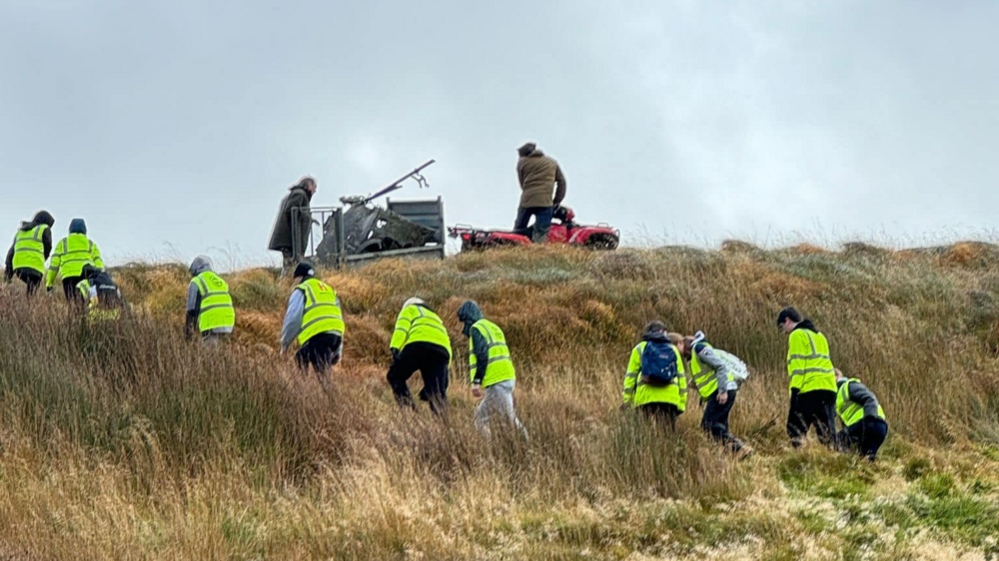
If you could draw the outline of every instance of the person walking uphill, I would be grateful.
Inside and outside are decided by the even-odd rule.
[[[26,284],[28,296],[33,295],[42,282],[45,271],[45,263],[52,251],[52,238],[51,229],[55,222],[51,214],[44,210],[37,213],[30,222],[23,222],[15,235],[14,240],[7,254],[5,262],[5,281],[10,282],[15,275]]]
[[[547,156],[533,143],[526,143],[518,149],[519,156],[517,172],[522,193],[514,229],[519,230],[527,228],[532,215],[535,220],[532,239],[534,243],[546,243],[549,234],[554,208],[560,204],[565,197],[567,184],[565,177],[558,163],[553,159]]]
[[[448,371],[452,354],[450,339],[446,328],[439,317],[423,300],[414,297],[407,300],[398,316],[390,346],[393,357],[393,362],[387,374],[387,379],[399,404],[415,408],[408,385],[408,379],[418,370],[422,375],[424,386],[419,395],[421,401],[428,401],[432,411],[439,416],[445,412],[447,404]]]
[[[658,419],[671,427],[675,427],[676,418],[685,411],[687,396],[687,383],[683,361],[679,350],[669,337],[665,325],[659,321],[652,321],[645,328],[642,340],[632,351],[623,386],[622,398],[625,406],[637,409],[652,418]]]
[[[777,326],[788,335],[787,371],[789,376],[790,404],[787,425],[787,432],[793,446],[797,448],[802,445],[809,429],[814,425],[821,443],[832,446],[835,438],[835,413],[836,391],[835,369],[831,360],[828,341],[810,320],[804,318],[799,311],[789,306],[780,312],[777,319]]]
[[[87,227],[85,221],[80,218],[74,218],[69,224],[69,235],[58,242],[55,246],[54,250],[46,277],[46,290],[51,290],[57,278],[61,279],[65,296],[68,301],[79,297],[79,293],[76,288],[80,281],[84,279],[82,272],[84,266],[89,263],[98,269],[103,270],[104,265],[99,248],[87,235]]]
[[[204,342],[211,344],[216,343],[222,337],[230,335],[233,331],[235,323],[235,312],[228,284],[214,272],[211,260],[203,255],[195,258],[189,269],[192,279],[189,286],[186,310],[185,337],[189,340],[196,329],[202,336]]]
[[[295,185],[290,188],[288,194],[282,199],[269,244],[267,249],[281,252],[283,259],[282,276],[286,275],[291,272],[299,261],[304,257],[312,222],[310,202],[317,190],[317,184],[315,179],[311,177],[304,177]]]
[[[856,451],[873,462],[888,433],[888,427],[885,414],[876,397],[869,389],[856,378],[847,379],[837,368],[836,373],[837,393],[836,410],[844,427],[837,437],[842,446]]]
[[[330,371],[341,359],[345,325],[340,298],[335,290],[324,282],[316,278],[313,266],[305,261],[298,264],[293,273],[297,285],[290,297],[283,325],[281,337],[281,354],[285,352],[297,338],[299,346],[295,359],[302,370],[308,370],[310,365],[316,372],[321,384],[326,387]]]
[[[484,318],[482,311],[475,301],[469,300],[462,304],[457,313],[458,318],[464,325],[463,334],[469,337],[469,349],[470,373],[473,397],[483,398],[475,410],[474,423],[478,430],[489,437],[491,424],[495,419],[504,422],[522,432],[527,433],[515,413],[513,395],[515,387],[516,375],[513,361],[504,333],[496,324]]]
[[[690,362],[690,372],[705,407],[701,423],[702,429],[710,434],[733,453],[749,453],[743,442],[729,432],[729,417],[738,393],[738,379],[736,375],[736,366],[742,362],[732,355],[714,347],[708,342],[701,331],[694,336],[684,338],[681,348],[682,355]]]

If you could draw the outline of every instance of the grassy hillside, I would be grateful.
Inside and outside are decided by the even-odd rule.
[[[854,243],[835,253],[808,246],[766,252],[743,243],[727,243],[719,252],[677,248],[607,253],[541,248],[463,255],[438,263],[380,262],[362,270],[322,275],[342,296],[347,316],[345,355],[329,395],[275,351],[284,303],[291,287],[267,269],[229,275],[239,314],[236,341],[211,353],[182,339],[187,267],[131,265],[115,273],[138,315],[105,332],[89,332],[55,297],[28,302],[11,286],[0,294],[0,559],[210,559],[847,559],[999,559],[999,247],[977,244],[894,252]],[[735,463],[699,432],[699,407],[691,405],[676,434],[653,431],[619,409],[621,376],[643,324],[660,317],[675,331],[705,330],[714,344],[742,356],[755,370],[734,408],[733,429],[759,451],[751,460]],[[808,313],[830,338],[836,365],[867,383],[883,402],[893,431],[877,465],[826,451],[815,443],[795,452],[786,446],[785,337],[775,328],[775,313],[789,303]],[[397,409],[385,380],[391,326],[404,298],[421,295],[447,320],[458,353],[452,373],[450,422]],[[466,347],[454,312],[470,296],[505,329],[519,367],[518,409],[532,436],[528,443],[503,434],[485,443],[470,425],[474,401],[467,390]]]

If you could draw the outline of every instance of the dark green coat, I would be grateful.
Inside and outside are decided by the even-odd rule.
[[[269,244],[267,249],[277,251],[293,249],[292,210],[296,208],[300,209],[296,215],[299,223],[299,231],[302,238],[300,245],[295,253],[299,255],[303,254],[307,243],[312,220],[310,212],[310,206],[311,195],[304,187],[296,186],[291,188],[289,193],[282,201]]]

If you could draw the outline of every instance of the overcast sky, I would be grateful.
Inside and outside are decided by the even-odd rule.
[[[341,195],[370,193],[430,157],[439,160],[426,174],[433,188],[421,192],[411,183],[398,197],[444,196],[447,222],[509,227],[518,202],[515,147],[530,139],[560,161],[569,182],[568,203],[581,221],[608,222],[622,229],[625,241],[713,244],[732,236],[765,243],[805,236],[827,244],[858,236],[905,243],[968,236],[990,239],[999,207],[999,66],[995,54],[999,2],[877,1],[698,2],[694,1],[335,1],[81,0],[0,0],[0,224],[12,234],[21,221],[43,207],[55,214],[60,238],[72,217],[82,217],[113,263],[136,257],[188,259],[205,250],[218,259],[230,251],[240,263],[279,261],[265,250],[279,199],[304,173],[318,177],[315,205],[333,205]]]

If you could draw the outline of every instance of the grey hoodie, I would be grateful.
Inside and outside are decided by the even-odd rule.
[[[700,363],[714,370],[718,383],[718,387],[720,391],[733,391],[738,389],[738,385],[736,381],[729,381],[730,367],[711,346],[702,341],[693,345],[692,352],[695,352]]]
[[[197,286],[192,280],[189,286],[187,302],[187,321],[188,329],[196,328],[198,316],[201,305],[201,296]],[[214,272],[212,261],[209,257],[202,255],[198,255],[193,261],[189,269],[192,279],[205,272]],[[233,330],[232,327],[221,327],[210,330],[211,334],[231,334]]]

